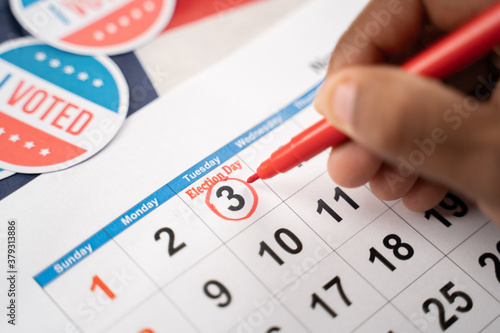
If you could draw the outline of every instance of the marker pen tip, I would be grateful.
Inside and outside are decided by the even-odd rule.
[[[250,176],[247,181],[248,184],[249,182],[249,184],[254,182],[259,179],[261,178],[257,175],[259,174],[253,174],[255,175]]]

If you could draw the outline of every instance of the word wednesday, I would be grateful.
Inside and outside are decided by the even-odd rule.
[[[227,165],[221,166],[224,173],[220,172],[215,175],[211,177],[207,177],[201,185],[194,187],[194,186],[189,189],[185,192],[192,200],[203,193],[208,190],[217,183],[221,181],[226,180],[229,175],[234,171],[242,169],[241,162],[236,160],[234,163]]]

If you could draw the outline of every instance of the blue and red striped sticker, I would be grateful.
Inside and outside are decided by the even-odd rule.
[[[59,50],[31,38],[21,38],[3,43],[0,47],[0,168],[11,171],[25,173],[40,173],[60,170],[72,166],[92,156],[108,144],[117,133],[124,121],[128,110],[129,97],[127,84],[116,64],[106,57],[95,57],[76,55]]]

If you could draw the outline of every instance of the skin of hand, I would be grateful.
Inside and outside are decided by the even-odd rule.
[[[340,39],[332,54],[326,78],[314,102],[315,108],[333,125],[353,139],[333,149],[328,160],[328,173],[339,186],[358,187],[368,182],[374,194],[384,200],[395,200],[401,198],[408,208],[415,211],[425,211],[439,204],[449,190],[463,195],[475,201],[483,212],[494,221],[500,222],[500,90],[495,88],[493,64],[499,60],[492,55],[451,78],[446,83],[405,73],[396,66],[427,45],[437,36],[453,30],[499,1],[491,0],[372,0]]]

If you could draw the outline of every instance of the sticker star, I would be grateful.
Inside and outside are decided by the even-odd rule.
[[[47,57],[45,53],[43,52],[37,52],[35,55],[35,59],[40,62],[45,60]]]
[[[44,148],[46,149],[41,149],[39,153],[40,155],[47,156],[49,153],[50,155],[50,153],[49,149],[48,149]]]
[[[99,88],[104,85],[103,81],[100,79],[94,79],[92,83],[93,86],[97,88]]]
[[[16,135],[12,135],[9,137],[9,141],[14,142],[16,142],[20,140],[20,139],[19,135],[15,134]]]
[[[105,35],[102,31],[98,30],[96,31],[95,31],[93,35],[94,39],[98,41],[102,41],[105,37]]]
[[[89,75],[85,72],[79,72],[77,76],[79,80],[84,81],[86,81],[89,77]]]
[[[51,59],[49,62],[49,66],[53,68],[58,68],[61,64],[60,60],[56,59]]]
[[[0,128],[0,134],[1,136],[4,132],[5,134],[5,129],[4,128]]]
[[[142,15],[142,11],[138,8],[133,8],[130,13],[131,17],[135,20],[137,20],[141,19]]]
[[[130,23],[130,19],[126,16],[121,16],[118,21],[119,25],[123,27],[125,27],[129,26]]]
[[[28,149],[30,149],[36,146],[35,145],[32,141],[29,142],[25,142],[24,147]]]
[[[154,11],[155,7],[155,3],[152,1],[146,1],[145,3],[144,1],[143,7],[146,12],[150,12]]]
[[[111,34],[115,34],[118,30],[117,26],[115,24],[111,23],[109,23],[106,27],[106,31]]]
[[[63,71],[64,73],[69,75],[74,73],[75,71],[74,67],[70,65],[68,65],[63,67]]]

